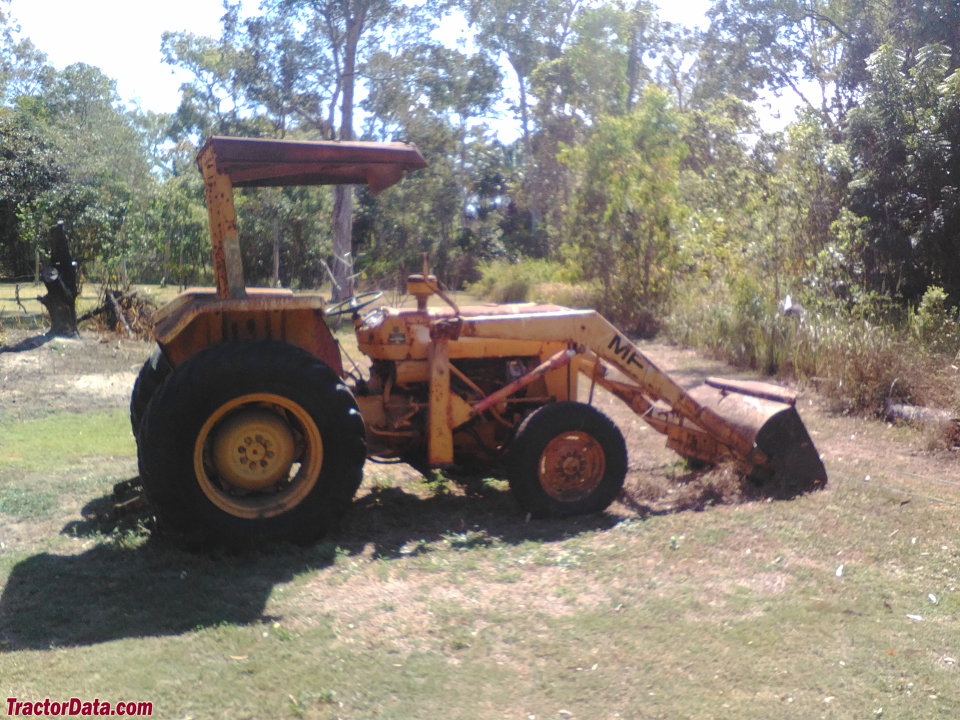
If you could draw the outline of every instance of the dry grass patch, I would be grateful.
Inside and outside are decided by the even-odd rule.
[[[431,720],[629,719],[784,719],[886,717],[910,720],[960,716],[957,664],[960,659],[960,547],[955,534],[960,488],[955,455],[924,452],[922,436],[910,429],[830,414],[821,399],[804,399],[800,408],[831,473],[828,489],[786,502],[750,502],[723,471],[693,475],[634,414],[598,396],[627,437],[631,460],[628,491],[609,513],[589,518],[526,522],[500,480],[425,482],[407,468],[368,466],[364,489],[342,527],[323,543],[307,547],[278,547],[242,557],[188,555],[135,531],[86,523],[83,511],[136,468],[131,446],[120,445],[114,458],[93,440],[87,444],[99,454],[73,464],[27,469],[0,456],[1,488],[18,488],[0,526],[0,677],[9,696],[138,696],[153,701],[157,717]],[[24,420],[39,423],[17,441],[23,449],[75,426],[76,412],[3,411],[0,443]],[[84,400],[101,403],[98,433],[114,428],[112,443],[128,432],[123,399],[106,392]],[[700,371],[722,374],[712,363],[675,349],[653,348],[658,365],[683,365],[682,382],[695,382]],[[72,375],[126,372],[133,363],[109,349],[97,370],[84,370],[79,355],[43,355],[44,362],[73,362]]]

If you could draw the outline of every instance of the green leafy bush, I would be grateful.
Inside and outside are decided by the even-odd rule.
[[[958,350],[958,325],[956,309],[948,305],[948,295],[941,286],[929,286],[923,296],[919,305],[911,316],[911,331],[916,340],[925,348],[931,351],[956,355]]]
[[[471,292],[491,302],[502,303],[527,302],[536,300],[534,289],[538,286],[568,281],[571,273],[563,264],[541,259],[528,259],[520,262],[512,262],[505,260],[496,260],[480,267],[481,278],[470,287]]]

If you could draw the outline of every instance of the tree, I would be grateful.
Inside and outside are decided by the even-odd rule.
[[[34,254],[39,247],[40,235],[27,233],[31,219],[43,204],[45,195],[64,177],[65,171],[59,163],[56,150],[31,118],[12,110],[0,109],[0,176],[3,180],[0,184],[0,273],[9,277],[25,276],[34,272]]]
[[[842,119],[856,102],[859,89],[866,78],[864,59],[885,37],[889,6],[869,0],[717,0],[708,12],[711,23],[703,38],[697,73],[698,98],[720,97],[728,92],[747,100],[756,100],[764,89],[776,95],[786,92],[835,130],[839,129]]]
[[[347,142],[355,138],[354,118],[358,77],[363,65],[380,43],[382,33],[399,26],[398,19],[405,14],[405,6],[395,0],[278,0],[277,7],[292,23],[302,23],[305,30],[303,37],[311,37],[330,61],[333,86],[328,93],[330,125],[332,129],[335,106],[339,109],[338,138]],[[333,223],[333,298],[339,300],[354,295],[352,232],[353,216],[353,189],[347,186],[337,186],[334,190]]]
[[[586,143],[570,148],[561,155],[579,178],[567,213],[566,240],[587,279],[598,281],[602,289],[604,309],[613,318],[640,333],[648,334],[657,329],[658,317],[671,291],[677,256],[676,228],[684,212],[678,186],[681,163],[688,150],[682,141],[682,119],[663,90],[650,86],[630,115],[600,118]]]
[[[537,101],[533,111],[537,126],[529,151],[524,158],[524,182],[518,196],[532,211],[532,215],[545,226],[535,230],[527,245],[532,254],[545,255],[556,249],[550,245],[562,220],[563,209],[569,199],[571,181],[569,169],[557,159],[562,147],[582,144],[599,118],[629,113],[642,96],[652,75],[646,61],[658,51],[661,37],[661,27],[650,4],[644,0],[639,0],[630,5],[614,2],[581,9],[571,22],[565,46],[556,57],[542,61],[531,75],[531,90]]]
[[[960,254],[960,132],[960,71],[951,69],[952,55],[950,49],[936,44],[918,49],[914,62],[908,65],[907,54],[887,44],[868,58],[871,78],[860,107],[850,113],[847,144],[853,167],[850,210],[864,220],[864,236],[869,239],[863,260],[870,287],[916,302],[930,285],[941,285],[954,298],[960,298],[960,271],[955,260]]]
[[[530,113],[529,84],[531,74],[541,62],[557,58],[562,52],[571,31],[572,22],[587,0],[460,0],[457,4],[465,14],[468,21],[477,31],[476,41],[480,48],[497,58],[504,57],[515,74],[518,85],[517,109],[521,125],[521,137],[525,152],[529,154],[532,130]]]
[[[363,222],[356,240],[368,257],[374,249],[409,269],[419,268],[421,252],[430,252],[432,267],[452,285],[474,278],[472,268],[490,252],[496,232],[492,209],[505,193],[503,183],[497,183],[498,144],[489,137],[482,118],[491,112],[500,88],[500,71],[485,55],[464,53],[428,42],[409,45],[395,54],[384,52],[374,55],[365,67],[373,79],[363,106],[367,116],[366,136],[381,139],[400,137],[414,142],[431,161],[430,166],[407,179],[405,186],[375,199],[363,193],[361,197]],[[391,253],[384,252],[382,241],[390,235],[399,241]],[[363,268],[383,267],[383,263],[367,257],[362,262]],[[419,234],[410,226],[420,225]]]
[[[120,267],[139,236],[148,200],[156,185],[142,136],[138,131],[135,120],[119,103],[115,83],[98,69],[79,63],[47,74],[38,94],[20,105],[34,118],[57,150],[66,175],[45,197],[43,210],[36,216],[33,231],[38,236],[58,221],[64,221],[75,254],[88,263],[95,259]]]
[[[38,82],[47,70],[45,54],[38,50],[28,38],[19,38],[20,28],[5,8],[9,6],[9,0],[0,0],[0,103],[8,106],[14,103],[18,97],[36,92]]]

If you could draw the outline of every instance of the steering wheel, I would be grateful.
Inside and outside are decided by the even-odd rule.
[[[325,308],[325,317],[334,317],[349,313],[351,314],[359,312],[362,309],[375,302],[383,296],[383,291],[371,291],[350,297],[332,304]]]

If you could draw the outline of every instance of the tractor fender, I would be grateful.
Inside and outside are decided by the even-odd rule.
[[[222,342],[255,341],[279,341],[301,348],[322,361],[342,378],[344,374],[340,350],[324,319],[324,300],[318,296],[298,296],[287,290],[259,289],[248,288],[245,298],[220,298],[213,289],[195,289],[186,291],[158,311],[154,318],[154,336],[172,365],[177,366],[204,349]]]

